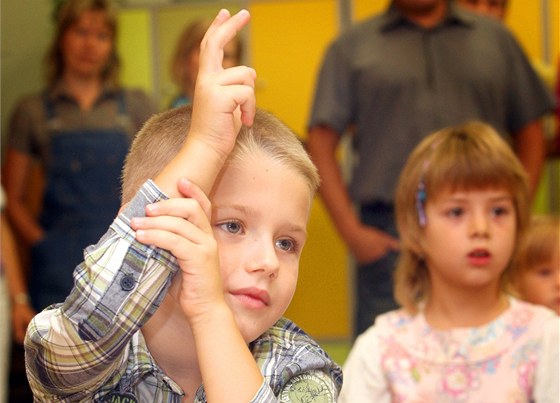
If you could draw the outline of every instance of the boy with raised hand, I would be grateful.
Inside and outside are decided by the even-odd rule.
[[[255,110],[254,86],[255,72],[246,66],[222,70],[223,47],[250,20],[247,10],[231,16],[223,9],[217,16],[201,45],[201,61],[192,114],[190,108],[172,110],[152,118],[138,135],[126,160],[123,185],[123,203],[127,203],[100,243],[86,250],[84,262],[75,270],[75,288],[64,303],[45,310],[34,319],[28,330],[26,345],[27,371],[37,401],[83,401],[232,402],[262,401],[335,402],[343,379],[340,369],[316,343],[292,322],[282,317],[295,291],[301,249],[306,239],[306,229],[312,198],[319,181],[316,170],[295,135],[270,114]]]

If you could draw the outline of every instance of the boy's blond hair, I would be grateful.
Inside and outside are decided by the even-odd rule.
[[[401,173],[396,192],[396,219],[401,241],[401,251],[395,274],[395,300],[411,313],[415,313],[419,303],[425,300],[429,293],[429,277],[423,258],[423,224],[425,203],[445,191],[492,189],[505,189],[512,197],[516,212],[517,231],[516,238],[518,243],[526,228],[529,218],[529,199],[527,174],[508,144],[489,125],[479,122],[470,122],[463,125],[443,129],[428,136],[414,149]],[[502,286],[506,287],[510,274],[510,264],[502,276]]]
[[[523,239],[521,240],[512,270],[514,287],[518,288],[521,275],[526,272],[544,263],[548,263],[552,260],[554,253],[560,249],[560,217],[551,215],[534,215]]]
[[[128,203],[146,180],[152,179],[160,173],[163,169],[179,151],[186,137],[190,126],[192,114],[192,104],[164,112],[154,116],[147,121],[136,137],[126,158],[123,171],[122,186],[122,203]],[[317,170],[297,136],[284,124],[278,118],[263,110],[257,109],[252,128],[243,127],[238,135],[234,149],[226,162],[225,166],[260,151],[300,173],[307,183],[313,196],[320,182]]]

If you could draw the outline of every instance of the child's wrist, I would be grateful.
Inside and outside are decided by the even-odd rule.
[[[186,153],[183,160],[189,162],[191,169],[186,172],[184,176],[197,185],[207,194],[211,191],[215,178],[222,169],[227,158],[228,154],[219,150],[207,142],[199,140],[193,139],[185,149]],[[202,171],[199,167],[205,167]]]
[[[210,308],[202,310],[195,315],[189,315],[189,322],[194,335],[201,333],[203,334],[208,330],[215,329],[216,327],[221,327],[229,321],[235,321],[232,311],[224,300],[223,300],[215,304]]]
[[[220,168],[228,157],[231,150],[226,149],[229,147],[224,147],[223,145],[215,144],[201,136],[192,135],[189,133],[187,140],[188,144],[187,148],[192,148],[194,152],[198,155],[204,156],[205,160],[208,160],[212,163],[216,163]]]

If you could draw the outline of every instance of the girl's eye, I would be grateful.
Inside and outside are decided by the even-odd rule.
[[[293,240],[289,239],[281,239],[277,241],[276,242],[277,247],[284,251],[291,252],[297,252],[298,248],[297,242]]]
[[[492,214],[495,216],[501,216],[506,215],[509,213],[509,209],[507,207],[499,206],[498,207],[494,207],[492,210]]]
[[[80,27],[76,27],[74,30],[75,34],[76,34],[81,37],[85,37],[88,34],[87,29]]]
[[[236,221],[229,221],[218,225],[218,226],[227,232],[233,234],[237,234],[241,232],[242,228],[240,223]]]
[[[551,276],[552,274],[552,270],[548,268],[545,267],[538,270],[537,273],[540,277],[547,278]]]
[[[463,209],[459,207],[454,207],[456,208],[452,208],[447,211],[447,215],[451,217],[459,217],[464,213]]]

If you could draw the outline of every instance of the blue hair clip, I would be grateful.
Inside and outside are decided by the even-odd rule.
[[[416,193],[416,208],[417,210],[419,223],[421,227],[425,226],[427,221],[424,207],[425,205],[427,195],[426,194],[425,187],[423,179],[420,179]]]

